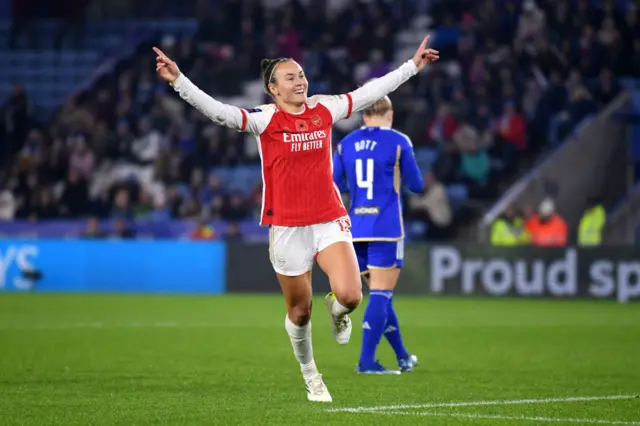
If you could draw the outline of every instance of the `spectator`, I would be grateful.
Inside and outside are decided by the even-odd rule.
[[[145,220],[150,218],[154,209],[153,202],[151,195],[144,190],[140,192],[140,197],[138,202],[134,206],[132,210],[133,218],[136,220]]]
[[[513,225],[516,219],[514,207],[510,206],[505,209],[504,213],[491,224],[490,235],[490,243],[494,246],[501,246],[506,247],[515,246],[518,244],[519,234],[517,228]]]
[[[230,243],[236,242],[242,240],[242,235],[239,224],[234,221],[229,222],[225,233],[223,239],[224,237],[225,242]]]
[[[603,108],[612,101],[613,101],[620,91],[620,87],[614,79],[612,72],[608,67],[601,70],[594,92],[593,90],[595,100],[597,103],[599,108]]]
[[[606,223],[606,212],[599,197],[592,197],[587,200],[588,206],[583,215],[579,223],[578,234],[578,244],[581,246],[595,246],[600,245],[602,238],[602,231]]]
[[[535,79],[531,78],[527,80],[525,87],[525,92],[522,99],[522,106],[525,122],[530,124],[535,122],[538,117],[538,106],[542,97],[542,92],[538,83]]]
[[[80,134],[73,138],[71,153],[69,160],[69,168],[78,173],[81,178],[87,180],[91,178],[94,170],[95,159],[94,154],[87,145],[86,140],[84,135]]]
[[[110,212],[110,217],[116,219],[127,219],[131,218],[133,213],[132,208],[130,201],[130,196],[129,192],[125,189],[118,189],[115,195],[114,204]]]
[[[201,214],[202,209],[198,200],[192,195],[191,195],[180,205],[179,209],[178,216],[183,219],[191,219],[195,218]]]
[[[521,42],[528,42],[540,38],[543,34],[545,23],[545,16],[543,11],[538,8],[534,0],[525,0],[523,4],[523,11],[519,19],[517,36],[516,37],[516,41]]]
[[[174,215],[164,200],[157,200],[154,205],[153,209],[150,213],[148,217],[149,221],[160,222],[167,222],[171,220]]]
[[[87,219],[85,231],[83,232],[82,237],[88,239],[101,239],[106,237],[106,234],[101,230],[99,221],[96,217],[92,216]]]
[[[428,173],[425,177],[425,194],[411,196],[409,205],[416,213],[417,218],[426,224],[425,240],[441,240],[449,237],[453,218],[452,211],[447,194],[445,186],[437,180],[433,173]]]
[[[487,196],[488,186],[489,180],[490,162],[489,156],[486,149],[481,148],[477,142],[465,150],[461,152],[460,172],[462,176],[463,182],[469,186],[469,191],[477,197],[482,198]]]
[[[381,51],[377,50],[371,51],[369,71],[366,80],[374,79],[375,78],[379,78],[387,74],[390,70],[389,65],[385,62],[384,55]]]
[[[424,100],[413,97],[412,100],[407,101],[408,105],[405,114],[406,120],[403,127],[405,132],[413,142],[415,148],[421,147],[426,145],[426,141],[424,137],[424,123],[428,122],[427,104]]]
[[[29,217],[32,213],[33,208],[36,203],[36,196],[39,184],[39,179],[37,174],[33,172],[27,174],[21,173],[16,177],[16,182],[13,187],[16,201],[16,212],[15,214],[16,218],[24,219]]]
[[[248,212],[244,201],[240,193],[235,193],[228,197],[227,202],[223,205],[221,213],[223,219],[229,221],[238,221],[246,219],[248,215]]]
[[[34,208],[30,217],[35,220],[48,220],[58,218],[60,214],[58,205],[56,203],[52,191],[50,187],[43,187],[40,191],[38,199],[35,204]]]
[[[472,151],[475,147],[479,147],[479,135],[476,129],[466,120],[461,120],[452,138],[454,144],[457,151],[462,152]]]
[[[136,164],[143,165],[150,165],[155,162],[159,155],[161,146],[161,136],[160,132],[152,127],[150,119],[146,118],[141,118],[138,124],[139,137],[133,141],[132,150],[133,158]]]
[[[534,246],[543,247],[564,247],[567,243],[568,233],[568,229],[566,224],[562,217],[555,212],[555,204],[550,198],[546,198],[540,204],[538,211],[538,216],[532,219],[530,227],[532,242]]]
[[[85,214],[89,203],[88,185],[86,180],[82,178],[78,172],[70,168],[64,187],[60,201],[60,211],[61,215],[71,218],[77,218]]]
[[[480,147],[488,149],[493,148],[495,141],[495,134],[493,130],[494,124],[489,107],[485,104],[479,104],[473,120],[472,126],[475,131],[477,131],[477,138]]]
[[[44,137],[39,130],[31,130],[28,135],[19,154],[18,161],[18,166],[21,171],[35,170],[37,167],[38,161],[42,154],[43,142]]]
[[[203,203],[207,204],[211,202],[214,197],[220,196],[224,196],[225,192],[222,186],[222,182],[217,175],[213,173],[209,175],[207,185],[206,187],[202,188],[201,193],[201,199]]]
[[[450,111],[449,104],[443,103],[439,105],[437,112],[437,116],[428,124],[426,138],[436,147],[443,147],[447,141],[450,141],[457,128],[457,123]]]
[[[101,219],[108,218],[111,210],[111,204],[110,195],[108,191],[103,191],[96,197],[90,202],[89,213]]]
[[[570,129],[574,127],[581,122],[584,118],[597,112],[597,107],[590,94],[584,86],[579,86],[573,91],[570,104],[568,108]]]
[[[192,232],[190,235],[190,239],[199,241],[206,240],[212,240],[216,237],[214,228],[210,225],[207,222],[204,218],[200,218],[197,222],[196,228]]]
[[[14,220],[17,206],[15,198],[12,189],[5,185],[0,186],[0,221],[9,221]]]
[[[498,119],[497,128],[497,133],[503,142],[504,154],[504,159],[509,162],[519,158],[520,154],[526,149],[526,124],[524,119],[520,114],[516,112],[513,101],[506,101],[503,107],[503,115]]]
[[[513,246],[530,243],[530,236],[525,227],[524,218],[516,210],[513,206],[508,206],[500,217],[494,221],[491,227],[490,236],[491,244],[495,246]]]
[[[120,239],[131,239],[135,238],[136,234],[134,230],[126,223],[124,219],[120,218],[116,218],[113,223],[113,230],[111,234],[111,238]]]

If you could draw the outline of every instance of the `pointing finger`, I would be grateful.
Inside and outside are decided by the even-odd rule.
[[[430,35],[427,35],[422,42],[420,46],[420,49],[423,50],[425,49],[430,39]]]
[[[159,57],[163,57],[166,58],[166,55],[158,48],[154,46],[153,49],[156,54],[158,54]]]

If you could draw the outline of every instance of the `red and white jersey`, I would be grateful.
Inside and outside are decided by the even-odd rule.
[[[288,113],[271,104],[248,110],[224,104],[205,94],[182,74],[174,83],[173,87],[181,97],[216,123],[253,134],[256,138],[262,162],[263,194],[261,220],[261,225],[304,226],[332,221],[348,214],[333,181],[331,135],[332,125],[339,120],[350,117],[352,113],[362,110],[394,90],[417,72],[416,64],[411,60],[385,76],[370,82],[350,93],[338,96],[318,95],[310,98],[301,113],[296,114]]]

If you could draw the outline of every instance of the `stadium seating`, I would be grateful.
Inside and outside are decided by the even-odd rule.
[[[442,51],[442,60],[392,95],[397,114],[397,127],[412,137],[417,161],[424,172],[434,171],[445,185],[453,210],[464,211],[469,205],[485,207],[504,185],[532,164],[537,156],[559,146],[583,119],[589,119],[601,105],[590,105],[577,120],[568,113],[572,105],[562,80],[554,86],[548,71],[540,71],[544,65],[530,49],[516,52],[510,42],[515,38],[521,11],[498,5],[492,12],[502,20],[514,22],[499,34],[488,32],[487,9],[491,2],[457,2],[455,13],[436,0],[426,9],[417,2],[385,3],[394,9],[382,15],[367,5],[344,2],[341,13],[350,16],[352,7],[361,9],[357,14],[377,25],[383,15],[390,29],[384,40],[392,39],[385,52],[387,65],[392,68],[409,58],[426,31],[434,35],[433,45]],[[5,82],[18,75],[25,79],[31,98],[48,106],[56,106],[89,71],[88,58],[98,59],[127,29],[145,33],[144,41],[133,60],[121,61],[107,77],[84,92],[82,108],[90,109],[99,91],[106,89],[116,94],[121,76],[131,74],[135,77],[131,90],[137,90],[137,78],[151,71],[148,63],[150,42],[159,43],[167,36],[172,36],[177,62],[191,64],[181,68],[201,87],[221,100],[241,106],[251,107],[266,101],[256,67],[259,57],[286,54],[276,37],[272,50],[257,42],[263,38],[262,30],[277,31],[280,23],[271,21],[272,12],[265,13],[267,24],[260,22],[261,14],[250,15],[248,24],[241,29],[229,21],[202,22],[177,20],[108,22],[88,26],[83,44],[91,53],[65,51],[40,54],[26,51],[0,52],[1,58],[17,63],[22,71],[5,70]],[[152,166],[131,163],[130,153],[121,153],[121,158],[108,157],[117,167],[102,167],[104,158],[99,155],[93,197],[135,174],[143,189],[159,202],[176,186],[185,202],[197,193],[190,185],[191,169],[200,168],[221,178],[225,191],[247,195],[254,194],[261,180],[253,146],[241,143],[242,137],[223,132],[217,135],[218,147],[206,157],[199,154],[208,150],[210,137],[207,123],[196,117],[167,87],[156,82],[145,82],[156,98],[162,117],[155,116],[191,133],[187,141],[176,135],[181,132],[163,130],[163,148],[181,167],[179,180],[158,177]],[[347,32],[340,41],[331,38],[336,29],[327,25],[326,34],[308,34],[307,27],[295,28],[300,41],[301,63],[313,72],[313,86],[324,91],[337,92],[357,87],[367,75],[373,51],[370,44]],[[453,134],[462,122],[483,133],[492,141],[486,149],[490,155],[489,185],[479,192],[469,180],[461,177],[459,146],[452,134],[444,136],[436,114],[444,104],[450,105]],[[503,106],[512,102],[526,122],[525,141],[510,142],[505,140]],[[151,105],[135,99],[126,121],[135,135],[138,119],[149,114]],[[548,19],[543,38],[551,45],[564,23]],[[334,142],[359,124],[357,117],[335,127]],[[182,38],[192,39],[196,58],[181,57]],[[597,92],[599,85],[597,76],[584,76],[581,81],[587,91]],[[623,78],[617,82],[623,90],[639,87],[633,78]],[[539,1],[539,5],[550,18],[554,2]],[[44,23],[39,30],[41,34],[50,34],[54,27]],[[426,103],[421,114],[414,107],[417,98]],[[209,165],[210,155],[218,155],[222,160]],[[484,116],[477,112],[482,106],[489,111]],[[576,40],[583,29],[572,29]],[[110,123],[109,133],[122,123]],[[245,44],[253,44],[253,51],[244,51]],[[220,31],[212,35],[206,31],[219,27]],[[513,146],[523,142],[526,147],[515,150]],[[226,146],[234,146],[234,154],[227,153]],[[350,53],[359,55],[359,60],[350,60]],[[528,99],[530,84],[536,88]],[[6,36],[6,28],[0,34],[0,40]],[[571,55],[571,48],[559,54]],[[255,197],[246,203],[256,203]]]
[[[4,65],[0,70],[0,99],[4,99],[10,92],[13,82],[21,82],[29,94],[33,103],[38,107],[51,111],[57,107],[86,80],[107,55],[117,55],[120,43],[139,43],[144,39],[130,36],[136,32],[151,35],[158,31],[168,32],[177,34],[192,33],[196,27],[192,20],[176,20],[144,21],[134,20],[93,22],[85,27],[80,49],[65,47],[61,50],[54,50],[52,45],[59,23],[53,20],[38,21],[34,28],[34,43],[39,49],[12,49],[4,48],[0,50],[0,60]],[[7,46],[9,37],[9,23],[5,22],[0,25],[0,46]]]

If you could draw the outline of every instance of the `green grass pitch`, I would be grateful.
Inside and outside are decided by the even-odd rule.
[[[285,306],[280,296],[227,295],[218,297],[0,294],[0,425],[384,425],[447,425],[640,424],[640,358],[640,305],[605,302],[492,299],[443,299],[400,297],[395,302],[407,347],[420,357],[421,364],[414,373],[397,376],[358,376],[353,372],[359,351],[364,304],[353,316],[354,331],[350,345],[338,346],[331,335],[328,315],[321,298],[314,301],[313,330],[315,358],[335,401],[331,404],[307,403],[301,376],[284,329]],[[393,354],[383,339],[379,356],[384,365],[395,366]],[[329,411],[346,408],[352,411]]]

